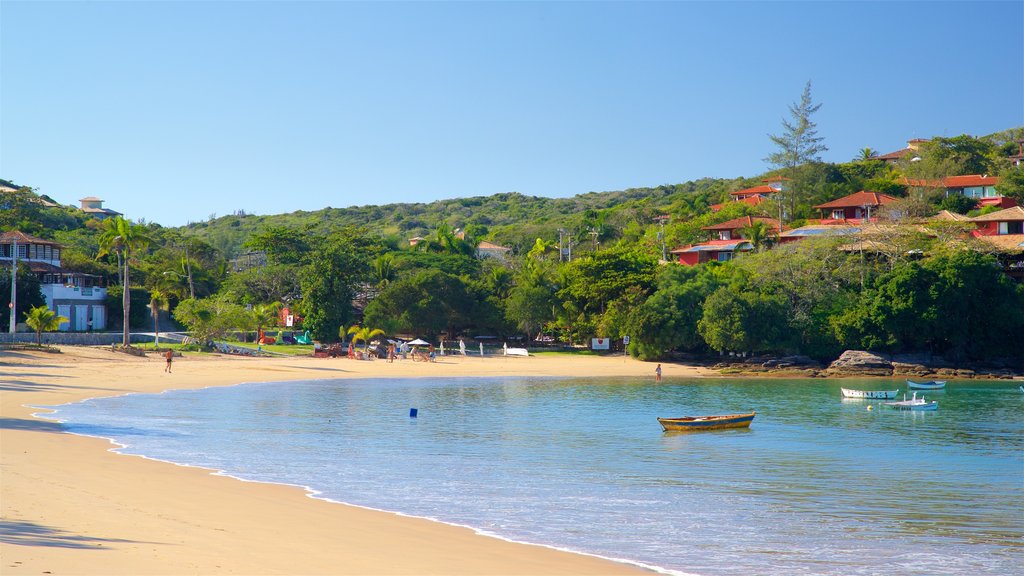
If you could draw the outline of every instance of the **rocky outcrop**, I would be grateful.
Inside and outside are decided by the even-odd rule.
[[[831,363],[825,371],[825,375],[830,376],[892,376],[894,368],[892,361],[886,356],[863,351],[847,350],[836,360]]]

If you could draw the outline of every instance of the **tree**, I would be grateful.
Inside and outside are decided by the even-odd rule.
[[[300,314],[304,316],[304,326],[310,331],[313,338],[322,341],[334,340],[337,326],[350,323],[354,316],[352,302],[361,286],[371,279],[371,261],[384,249],[379,241],[368,235],[365,230],[349,227],[338,231],[319,242],[308,257],[308,263],[299,274],[302,294]]]
[[[820,109],[821,104],[813,104],[811,96],[811,82],[807,81],[800,102],[790,105],[789,109],[792,120],[783,120],[783,133],[779,135],[768,135],[772,142],[778,147],[777,151],[769,155],[765,160],[775,167],[784,169],[790,179],[790,189],[783,192],[788,198],[790,215],[794,212],[797,201],[804,192],[796,182],[797,170],[800,166],[814,162],[820,162],[820,154],[828,150],[827,146],[823,143],[824,138],[817,135],[817,126],[811,119],[812,115]]]
[[[722,287],[715,291],[704,303],[704,312],[698,324],[698,330],[710,348],[722,352],[759,352],[780,351],[786,349],[786,305],[782,298],[749,291],[739,292],[729,287]]]
[[[26,324],[36,332],[37,340],[37,345],[41,345],[41,333],[45,331],[56,331],[62,323],[69,322],[68,318],[58,315],[46,306],[34,306],[30,311],[24,314]]]
[[[100,236],[100,256],[116,251],[120,261],[123,261],[124,270],[122,278],[123,294],[123,346],[130,346],[130,331],[129,320],[130,308],[129,271],[132,254],[145,248],[151,240],[144,226],[132,223],[124,218],[118,216],[105,221],[104,228]]]
[[[150,306],[154,326],[155,342],[154,346],[159,347],[159,314],[161,310],[167,309],[168,303],[168,295],[158,289],[154,289],[150,291]]]
[[[741,236],[752,244],[754,251],[759,252],[771,246],[777,240],[777,236],[772,227],[762,220],[752,221],[750,226],[740,228],[738,231]]]
[[[42,292],[39,278],[32,272],[27,264],[19,260],[16,282],[16,303],[15,318],[28,312],[32,307],[46,305],[46,300]],[[9,330],[10,315],[9,310],[11,291],[11,272],[8,267],[0,268],[0,308],[3,312],[0,316],[0,327],[4,333]]]
[[[860,150],[858,156],[854,160],[862,161],[875,159],[877,156],[877,151],[876,151],[869,147],[865,147]]]
[[[388,333],[405,332],[433,336],[443,331],[453,334],[474,323],[479,303],[463,279],[439,270],[423,270],[391,283],[365,308],[364,323],[383,327]]]
[[[377,328],[371,329],[367,327],[361,327],[357,325],[349,328],[347,332],[353,336],[351,340],[354,345],[360,341],[364,342],[364,351],[368,354],[370,341],[374,338],[385,334],[384,330]]]
[[[1017,167],[1004,172],[1000,177],[1000,181],[997,188],[1000,194],[1007,197],[1012,198],[1020,205],[1024,205],[1024,168]]]

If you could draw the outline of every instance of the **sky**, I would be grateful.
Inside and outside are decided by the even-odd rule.
[[[549,198],[710,178],[754,177],[771,168],[764,159],[776,149],[767,135],[778,134],[808,80],[820,110],[811,117],[828,147],[824,161],[847,162],[866,146],[883,154],[903,148],[911,137],[985,135],[1024,124],[1024,2],[462,2],[34,1],[0,0],[0,178],[31,187],[66,205],[94,195],[130,219],[176,226],[234,213],[263,214],[489,195],[508,191]]]

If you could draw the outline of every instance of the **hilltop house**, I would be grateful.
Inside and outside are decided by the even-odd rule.
[[[937,189],[943,189],[946,196],[957,194],[963,195],[977,200],[979,207],[995,206],[1005,208],[1016,206],[1016,202],[1011,198],[1001,196],[998,191],[999,177],[974,174],[976,175],[950,176],[937,181],[914,179],[904,179],[903,184],[914,187]]]
[[[79,200],[80,202],[81,210],[87,214],[100,219],[122,215],[121,213],[104,207],[102,205],[104,200],[91,196]]]
[[[909,156],[912,158],[916,157],[921,145],[928,142],[928,139],[915,138],[908,141],[907,147],[903,149],[893,152],[876,156],[873,158],[890,164],[895,164]]]
[[[723,262],[732,259],[737,252],[747,252],[753,250],[754,245],[742,236],[741,230],[752,226],[757,222],[763,222],[774,232],[778,232],[778,222],[771,218],[747,216],[701,228],[714,234],[716,238],[702,243],[684,246],[671,251],[679,263],[690,266],[711,261]]]
[[[783,177],[774,177],[763,180],[764,185],[762,185],[731,192],[729,193],[733,202],[742,202],[753,206],[757,206],[763,202],[771,195],[784,191],[785,183],[790,179]],[[723,203],[710,206],[711,210],[716,212],[722,209],[726,205]]]
[[[1014,206],[1003,210],[969,219],[979,227],[971,233],[979,240],[995,249],[1006,273],[1017,281],[1024,281],[1024,207]]]
[[[486,258],[494,258],[501,261],[505,261],[511,250],[510,248],[502,246],[486,241],[480,241],[477,246],[476,252],[477,258],[481,259]]]
[[[884,205],[897,201],[898,199],[892,196],[875,192],[862,191],[813,207],[821,211],[822,224],[826,224],[830,221],[837,221],[871,219],[873,214],[877,215],[879,208]]]
[[[102,330],[106,328],[107,309],[105,303],[107,292],[100,277],[68,270],[60,266],[61,244],[39,238],[17,231],[8,231],[0,235],[0,265],[8,270],[14,257],[13,247],[17,244],[17,259],[20,265],[26,265],[40,279],[42,292],[48,307],[60,315],[70,320],[60,325],[59,330],[64,331]]]

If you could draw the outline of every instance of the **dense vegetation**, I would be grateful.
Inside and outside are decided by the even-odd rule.
[[[728,200],[728,192],[760,184],[767,175],[786,175],[793,184],[785,206],[767,204],[767,215],[785,214],[788,226],[817,215],[812,206],[864,189],[896,195],[903,200],[890,214],[903,218],[932,215],[942,208],[965,212],[976,208],[968,199],[950,200],[926,187],[907,186],[905,178],[924,180],[959,174],[1000,174],[1000,191],[1024,201],[1024,172],[1008,162],[1024,129],[984,137],[933,138],[916,154],[921,160],[891,166],[876,159],[869,149],[853,161],[830,165],[811,156],[778,158],[774,171],[750,179],[710,180],[557,199],[527,197],[516,193],[415,204],[337,208],[270,216],[234,214],[174,229],[143,221],[134,231],[115,221],[91,219],[72,207],[45,207],[31,187],[0,193],[0,230],[17,229],[62,243],[64,267],[104,276],[110,285],[108,318],[117,323],[127,303],[130,325],[151,327],[150,303],[171,310],[173,318],[203,339],[275,325],[274,307],[286,304],[319,341],[339,341],[354,325],[428,338],[486,335],[532,339],[543,333],[565,343],[585,343],[589,337],[630,338],[629,353],[644,359],[664,359],[676,353],[799,353],[826,360],[847,347],[892,352],[929,352],[960,360],[1022,359],[1024,347],[1024,289],[1003,274],[998,255],[971,245],[962,228],[935,226],[930,234],[906,233],[889,253],[840,250],[838,240],[803,241],[769,248],[773,239],[761,229],[756,252],[726,262],[689,267],[659,264],[663,249],[707,239],[704,226],[759,212],[757,207],[732,202],[716,213],[708,207]],[[508,259],[477,258],[475,246],[483,239],[512,248]],[[42,303],[27,277],[17,300],[28,308]],[[139,240],[126,249],[124,233]],[[409,238],[424,238],[413,248]],[[121,287],[130,279],[128,295]]]

